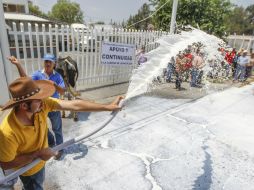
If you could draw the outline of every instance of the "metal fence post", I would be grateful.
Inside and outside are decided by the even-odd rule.
[[[170,34],[174,34],[176,22],[176,16],[177,12],[178,0],[174,0],[173,2],[172,13],[171,17],[170,30]]]
[[[2,104],[6,102],[9,98],[8,84],[10,84],[12,80],[12,78],[11,65],[7,59],[7,55],[8,57],[10,54],[9,44],[8,39],[5,20],[4,16],[3,5],[3,4],[2,0],[0,0],[0,83],[1,93],[0,104]]]

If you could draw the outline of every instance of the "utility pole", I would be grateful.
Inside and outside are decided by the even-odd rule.
[[[6,27],[6,25],[4,15],[3,4],[2,0],[0,0],[0,83],[1,93],[0,104],[2,104],[6,102],[9,98],[8,84],[10,84],[12,80],[11,64],[8,62],[7,57],[8,56],[10,56],[10,52],[8,38]]]
[[[177,10],[178,0],[174,0],[173,3],[172,12],[171,19],[170,30],[170,34],[174,34],[176,23],[176,16]]]
[[[253,27],[253,34],[252,34],[254,38],[254,16],[253,18],[252,16],[251,23]]]

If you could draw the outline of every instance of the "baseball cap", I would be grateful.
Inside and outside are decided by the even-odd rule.
[[[43,58],[44,61],[48,61],[55,62],[56,60],[56,58],[54,54],[45,54]]]

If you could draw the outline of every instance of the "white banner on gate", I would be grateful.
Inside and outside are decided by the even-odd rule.
[[[133,62],[135,54],[135,45],[131,44],[125,44],[110,42],[104,42],[102,43],[101,54],[101,64],[116,65],[129,65],[133,64]]]

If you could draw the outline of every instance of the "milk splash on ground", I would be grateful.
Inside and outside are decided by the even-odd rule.
[[[177,55],[179,51],[182,51],[187,48],[188,45],[192,45],[194,43],[200,42],[204,45],[205,59],[206,61],[211,60],[223,60],[223,57],[219,54],[218,49],[224,42],[220,39],[212,35],[210,35],[200,30],[192,28],[194,30],[187,32],[183,31],[179,34],[168,35],[161,38],[157,41],[160,45],[159,47],[146,54],[148,61],[133,71],[133,74],[130,80],[130,84],[126,96],[126,100],[131,98],[145,93],[149,91],[152,82],[155,76],[161,75],[163,68],[166,68],[168,63],[172,57]],[[207,63],[204,69],[205,72],[209,70]]]

